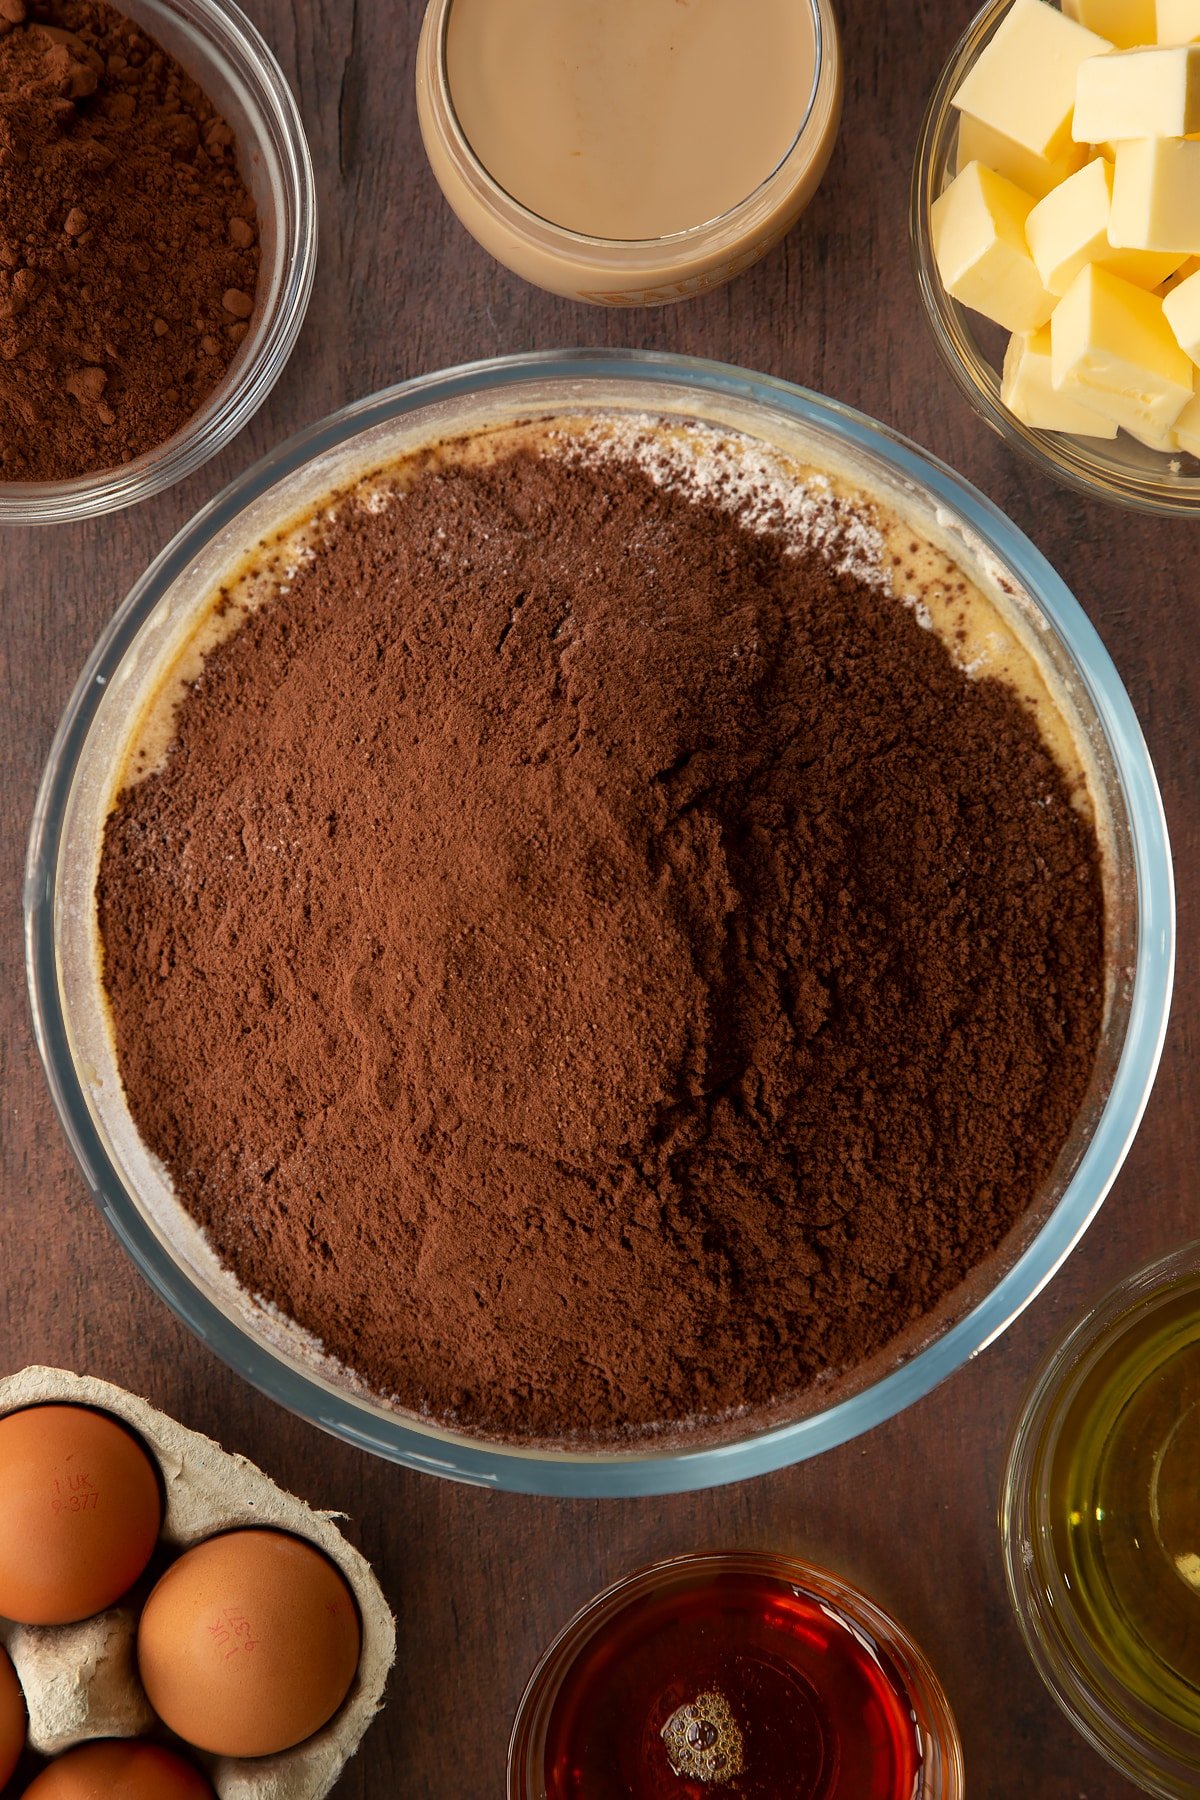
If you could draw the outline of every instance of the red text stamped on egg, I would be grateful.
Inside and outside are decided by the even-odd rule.
[[[224,1661],[240,1653],[253,1651],[261,1640],[255,1638],[251,1624],[245,1615],[227,1607],[220,1614],[215,1622],[209,1624],[207,1628],[215,1653]]]
[[[97,1510],[100,1493],[88,1474],[68,1476],[65,1480],[55,1479],[53,1484],[55,1492],[50,1504],[52,1511],[78,1513]]]

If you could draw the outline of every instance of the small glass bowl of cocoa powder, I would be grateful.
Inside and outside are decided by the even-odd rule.
[[[56,735],[34,817],[26,887],[28,970],[37,1037],[55,1104],[85,1178],[128,1252],[174,1310],[241,1374],[282,1403],[343,1438],[408,1467],[518,1491],[572,1495],[675,1492],[758,1475],[827,1449],[894,1415],[989,1345],[1043,1287],[1093,1219],[1124,1161],[1151,1089],[1166,1027],[1176,942],[1170,851],[1154,771],[1126,690],[1080,604],[1017,527],[951,471],[895,433],[843,405],[752,373],[673,356],[589,351],[501,359],[408,382],[349,407],[283,445],[210,503],[154,562],[102,634]],[[354,533],[401,533],[383,570],[409,569],[415,556],[437,565],[436,607],[462,622],[468,636],[488,601],[483,589],[448,602],[449,581],[472,581],[482,558],[496,557],[494,520],[515,518],[532,554],[558,553],[568,516],[515,488],[504,503],[492,496],[475,526],[442,505],[437,481],[420,495],[402,486],[403,506],[372,486],[406,457],[439,472],[442,451],[460,457],[490,434],[543,432],[546,443],[601,456],[615,443],[615,473],[585,460],[595,518],[618,505],[619,543],[655,552],[661,525],[636,524],[642,493],[650,510],[660,504],[629,473],[629,457],[641,456],[643,473],[659,469],[671,504],[673,469],[690,471],[709,494],[723,495],[739,517],[743,506],[761,507],[762,530],[787,532],[792,519],[847,561],[836,564],[853,590],[858,526],[867,527],[875,564],[910,626],[907,655],[923,657],[932,632],[956,661],[965,683],[982,669],[1025,669],[1007,715],[1014,730],[1018,711],[1044,691],[1051,706],[1040,714],[1045,730],[1066,730],[1073,787],[1030,794],[1023,830],[1041,818],[1065,820],[1073,791],[1093,816],[1102,843],[1103,942],[1090,935],[1079,964],[1094,997],[1090,1040],[1095,1046],[1060,1132],[1025,1197],[1029,1203],[970,1269],[951,1266],[952,1284],[929,1307],[915,1306],[880,1350],[826,1362],[803,1389],[785,1380],[764,1399],[740,1399],[708,1416],[686,1407],[663,1411],[635,1434],[580,1426],[577,1391],[597,1361],[597,1337],[539,1384],[510,1381],[508,1430],[463,1417],[456,1397],[438,1412],[327,1348],[346,1320],[356,1333],[364,1320],[383,1320],[385,1348],[405,1329],[410,1315],[429,1319],[438,1339],[427,1368],[453,1379],[475,1351],[465,1328],[483,1317],[499,1372],[528,1318],[540,1316],[520,1285],[489,1309],[483,1293],[501,1258],[491,1259],[474,1214],[465,1232],[454,1216],[435,1245],[426,1229],[432,1260],[404,1275],[409,1240],[382,1227],[357,1227],[354,1206],[329,1210],[317,1164],[301,1169],[302,1201],[283,1195],[287,1216],[277,1208],[280,1178],[293,1179],[260,1145],[242,1154],[245,1141],[231,1137],[233,1108],[263,1092],[260,1079],[233,1072],[232,1089],[213,1098],[233,1063],[265,1039],[247,1022],[247,1008],[258,1003],[244,979],[256,914],[231,908],[204,930],[203,947],[181,948],[186,931],[147,909],[154,954],[132,956],[106,931],[104,909],[98,903],[101,846],[127,771],[140,766],[152,783],[161,753],[143,733],[163,695],[171,708],[177,678],[204,708],[215,689],[215,664],[198,681],[197,655],[232,623],[259,616],[238,582],[262,579],[275,596],[262,613],[265,629],[277,603],[286,614],[277,642],[287,652],[290,621],[326,616],[311,596],[327,565],[321,547],[342,516],[336,496],[351,491]],[[164,1160],[134,1122],[109,997],[119,968],[146,972],[148,980],[172,981],[177,969],[216,978],[218,960],[239,1022],[213,1049],[206,1115],[224,1145],[236,1141],[241,1159],[233,1174],[216,1173],[208,1186],[231,1225],[248,1224],[247,1255],[266,1245],[261,1278],[233,1279],[207,1226],[188,1210]],[[388,823],[370,796],[388,794],[388,818],[396,816],[396,796],[423,794],[405,747],[458,742],[455,729],[393,726],[398,713],[385,713],[403,768],[375,787],[375,747],[383,742],[361,719],[310,735],[330,748],[325,760],[341,783],[337,796],[315,812],[319,840],[307,831],[301,853],[289,810],[295,795],[263,807],[269,756],[247,756],[241,768],[254,770],[248,806],[256,816],[220,866],[236,870],[251,852],[281,901],[283,928],[298,920],[306,952],[316,944],[330,947],[299,988],[293,976],[286,991],[315,1002],[326,967],[345,974],[348,1033],[358,1018],[373,1029],[397,994],[407,993],[394,977],[387,995],[370,987],[391,962],[347,937],[342,888],[332,933],[309,932],[304,871],[324,867],[322,844],[336,844],[336,858],[344,856],[348,807],[378,826]],[[662,1258],[672,1247],[667,1229],[652,1231],[641,1306],[608,1310],[605,1345],[616,1356],[643,1356],[649,1334],[641,1322],[665,1317],[668,1299],[681,1330],[693,1330],[701,1349],[708,1343],[693,1320],[720,1317],[696,1287],[660,1279]],[[487,1166],[488,1206],[478,1217],[496,1217],[500,1154],[520,1157],[532,1131],[560,1144],[569,1122],[561,1112],[533,1114],[544,1092],[567,1092],[535,1076],[485,1112],[503,1141]],[[134,820],[136,841],[167,860],[156,865],[171,878],[168,865],[181,852],[188,860],[176,887],[188,906],[203,893],[206,908],[222,887],[212,858],[201,868],[193,829]],[[492,598],[501,607],[496,619],[473,634],[488,653],[481,668],[501,665],[501,653],[522,641],[537,607],[520,591],[498,588]],[[500,963],[486,931],[469,938],[480,947],[476,979],[458,985],[471,1002],[461,1028],[487,1048],[534,1041],[484,1028],[480,996]],[[861,1322],[866,1303],[851,1268],[797,1312],[797,1323],[823,1331],[835,1316]],[[905,1226],[879,1267],[886,1290],[911,1274],[918,1285],[939,1265],[933,1238],[911,1239]],[[368,935],[377,931],[395,867],[379,850],[352,853],[364,905],[377,895]],[[342,632],[354,655],[367,658],[350,686],[328,687],[329,692],[370,696],[382,680],[383,640],[363,631]],[[363,580],[356,535],[346,539],[345,590],[384,603],[393,592],[409,595],[412,580]],[[387,1155],[355,1135],[352,1180],[372,1205],[388,1169]],[[321,1010],[315,1063],[311,1048],[286,1061],[286,1070],[358,1069],[325,1031],[330,1015]],[[164,1084],[163,1062],[152,1047],[139,1065],[184,1113],[195,1101],[199,1077],[180,1073]],[[574,623],[568,670],[577,666],[580,645],[606,684],[611,662],[605,647],[615,640]],[[208,720],[253,721],[277,717],[273,687],[249,701],[242,689],[232,712],[222,702]],[[962,1186],[968,1223],[981,1216],[992,1197],[973,1155],[966,1158]],[[626,659],[648,679],[658,614],[649,605],[619,626],[627,641],[641,615],[645,663],[625,647]],[[371,1279],[362,1304],[346,1308],[336,1294],[329,1271],[355,1284],[369,1257],[384,1273]],[[443,692],[432,663],[426,679],[406,675],[409,638],[386,664],[399,681],[437,699]],[[979,980],[998,981],[1005,995],[1025,993],[1023,983],[1007,980],[1004,960],[985,955],[991,936],[971,934],[982,947]],[[380,1078],[389,1076],[389,1044],[433,1043],[437,1020],[419,1031],[406,1011],[404,1029],[384,1043]],[[730,679],[753,681],[757,635],[720,661]],[[947,1190],[927,1163],[912,1190],[913,1204],[941,1206]],[[614,1275],[611,1261],[582,1250],[585,1297]],[[325,1105],[316,1133],[297,1140],[325,1159],[335,1138],[333,1113]],[[936,1118],[929,1096],[896,1114],[897,1131]],[[411,955],[416,929],[435,909],[406,902],[403,954]],[[599,1050],[624,1041],[619,1018],[598,1003],[593,1015],[607,1026]],[[529,1419],[548,1394],[562,1395],[562,1412],[537,1429]],[[498,870],[503,877],[512,860],[476,851],[468,862],[482,875]],[[262,1227],[267,1208],[303,1261],[284,1263],[282,1239]],[[341,779],[334,744],[347,745],[362,778]],[[838,510],[839,481],[867,503],[869,512]],[[449,937],[431,940],[430,968],[449,969]],[[991,659],[994,640],[1023,646],[1022,655],[1002,666]],[[493,1090],[458,1084],[459,1115]],[[396,1089],[371,1078],[370,1091],[390,1118]],[[444,1065],[434,1057],[412,1091],[427,1096]],[[436,880],[445,864],[436,855],[421,856],[413,869]],[[194,824],[243,814],[222,808],[191,809]],[[601,925],[629,884],[586,915]],[[898,1161],[897,1137],[881,1139],[886,1174]],[[206,743],[241,745],[225,726],[207,731]],[[1028,862],[1023,840],[1010,867],[1019,888]],[[774,1237],[765,1264],[770,1274],[789,1245]],[[692,779],[667,755],[662,780]],[[705,645],[727,641],[710,631],[692,630],[689,641]],[[764,1357],[748,1375],[762,1368],[774,1381],[779,1356]],[[523,1231],[537,1207],[518,1208],[513,1230]],[[305,1296],[316,1296],[324,1317],[299,1311]],[[478,699],[472,718],[506,716]],[[449,822],[460,816],[454,796],[436,815]],[[995,786],[998,763],[980,764],[980,777]],[[724,1178],[711,1187],[717,1203],[732,1195]],[[295,773],[288,751],[277,761],[286,781]],[[531,1193],[526,1176],[512,1177],[513,1194]],[[294,852],[301,855],[300,876],[284,878]],[[553,518],[555,527],[526,530],[524,521]],[[863,601],[862,620],[875,620],[878,601]],[[561,583],[534,583],[536,591],[559,595]],[[819,1186],[826,1197],[842,1159]],[[466,1323],[461,1335],[445,1324],[460,1314]],[[293,536],[311,520],[315,540]],[[122,1041],[148,1046],[149,1030]],[[972,593],[985,601],[982,616],[972,613]],[[605,1125],[605,1144],[627,1141]],[[789,855],[809,838],[786,837]],[[849,816],[849,803],[830,810],[829,818]],[[487,915],[502,924],[509,902]],[[690,1267],[701,1282],[708,1271],[698,1260]],[[262,992],[270,1007],[284,986]],[[580,940],[561,932],[554,941],[573,946]],[[791,1248],[808,1240],[789,1227]],[[335,1241],[344,1233],[352,1243],[344,1254]],[[288,1269],[295,1287],[275,1286]],[[396,1365],[402,1380],[416,1357]],[[585,584],[577,589],[581,608],[589,602]],[[675,550],[662,567],[678,571]],[[576,1216],[564,1204],[565,1231]],[[990,895],[997,884],[985,880],[979,891]],[[277,685],[294,699],[295,682]],[[815,713],[831,714],[829,695]],[[561,636],[546,639],[556,657]]]
[[[0,24],[0,60],[8,82],[0,119],[0,389],[12,428],[0,453],[0,524],[54,523],[101,514],[141,501],[192,474],[241,430],[265,399],[291,354],[309,301],[318,249],[313,169],[296,102],[272,52],[252,22],[227,0],[10,0]]]

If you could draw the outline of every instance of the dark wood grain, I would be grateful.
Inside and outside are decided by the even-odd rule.
[[[1197,1233],[1196,877],[1200,868],[1194,644],[1200,524],[1144,520],[1065,494],[1018,460],[971,415],[940,368],[919,315],[906,238],[907,182],[921,105],[970,7],[962,0],[840,0],[849,84],[843,134],[823,189],[802,225],[761,265],[724,290],[674,309],[605,313],[542,296],[494,265],[444,207],[422,155],[411,86],[419,0],[247,0],[297,89],[319,176],[322,247],[314,299],[298,349],[274,393],[242,438],[197,476],[150,504],[93,524],[0,536],[0,670],[5,698],[0,793],[0,1098],[3,1106],[0,1235],[0,1371],[42,1360],[116,1379],[252,1459],[313,1503],[345,1510],[399,1617],[400,1656],[388,1706],[338,1787],[345,1800],[499,1798],[508,1728],[525,1675],[554,1630],[597,1588],[658,1554],[721,1545],[776,1547],[813,1556],[861,1582],[908,1623],[942,1674],[963,1729],[972,1800],[1113,1800],[1133,1792],[1081,1741],[1042,1689],[1009,1616],[996,1543],[996,1490],[1005,1435],[1038,1354],[1078,1306],[1136,1263]],[[995,1347],[905,1415],[841,1450],[756,1483],[678,1499],[566,1504],[461,1489],[368,1460],[273,1407],[216,1362],[148,1291],[100,1221],[65,1150],[32,1045],[21,963],[20,876],[35,786],[60,711],[94,637],[156,549],[222,484],[288,433],[337,405],[413,373],[497,353],[574,344],[640,345],[718,357],[801,381],[877,414],[947,459],[1008,511],[1054,561],[1096,622],[1131,691],[1160,773],[1175,848],[1180,902],[1180,978],[1167,1056],[1140,1136],[1103,1214],[1061,1275]]]

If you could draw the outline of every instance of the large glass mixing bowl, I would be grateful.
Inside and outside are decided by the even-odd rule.
[[[164,550],[117,611],[85,668],[55,738],[34,816],[26,889],[28,971],[37,1036],[55,1103],[84,1175],[112,1228],[154,1288],[214,1351],[264,1392],[336,1435],[384,1457],[440,1475],[531,1493],[599,1495],[681,1491],[761,1474],[843,1442],[908,1406],[989,1344],[1048,1281],[1096,1213],[1127,1152],[1149,1094],[1164,1037],[1173,969],[1175,909],[1167,835],[1154,773],[1130,701],[1091,623],[1055,572],[1009,520],[947,468],[879,423],[797,387],[720,365],[655,354],[577,352],[502,359],[417,379],[355,404],[289,441],[219,494]],[[217,587],[246,551],[358,473],[426,443],[508,420],[594,411],[706,420],[847,479],[897,511],[932,543],[950,552],[1014,626],[1055,690],[1085,763],[1106,849],[1107,1001],[1099,1057],[1078,1119],[1047,1184],[1002,1247],[924,1322],[919,1337],[867,1364],[831,1405],[812,1398],[782,1423],[741,1419],[735,1439],[682,1438],[649,1450],[560,1452],[460,1435],[390,1408],[314,1358],[294,1328],[235,1290],[138,1137],[124,1101],[109,1030],[95,946],[94,880],[103,826],[123,750],[146,698]]]

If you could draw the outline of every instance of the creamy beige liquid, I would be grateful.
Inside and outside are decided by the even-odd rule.
[[[786,158],[808,113],[816,69],[816,33],[810,0],[452,0],[445,46],[450,93],[461,128],[479,161],[510,196],[546,220],[579,233],[616,240],[651,239],[687,230],[719,217],[748,197]]]

